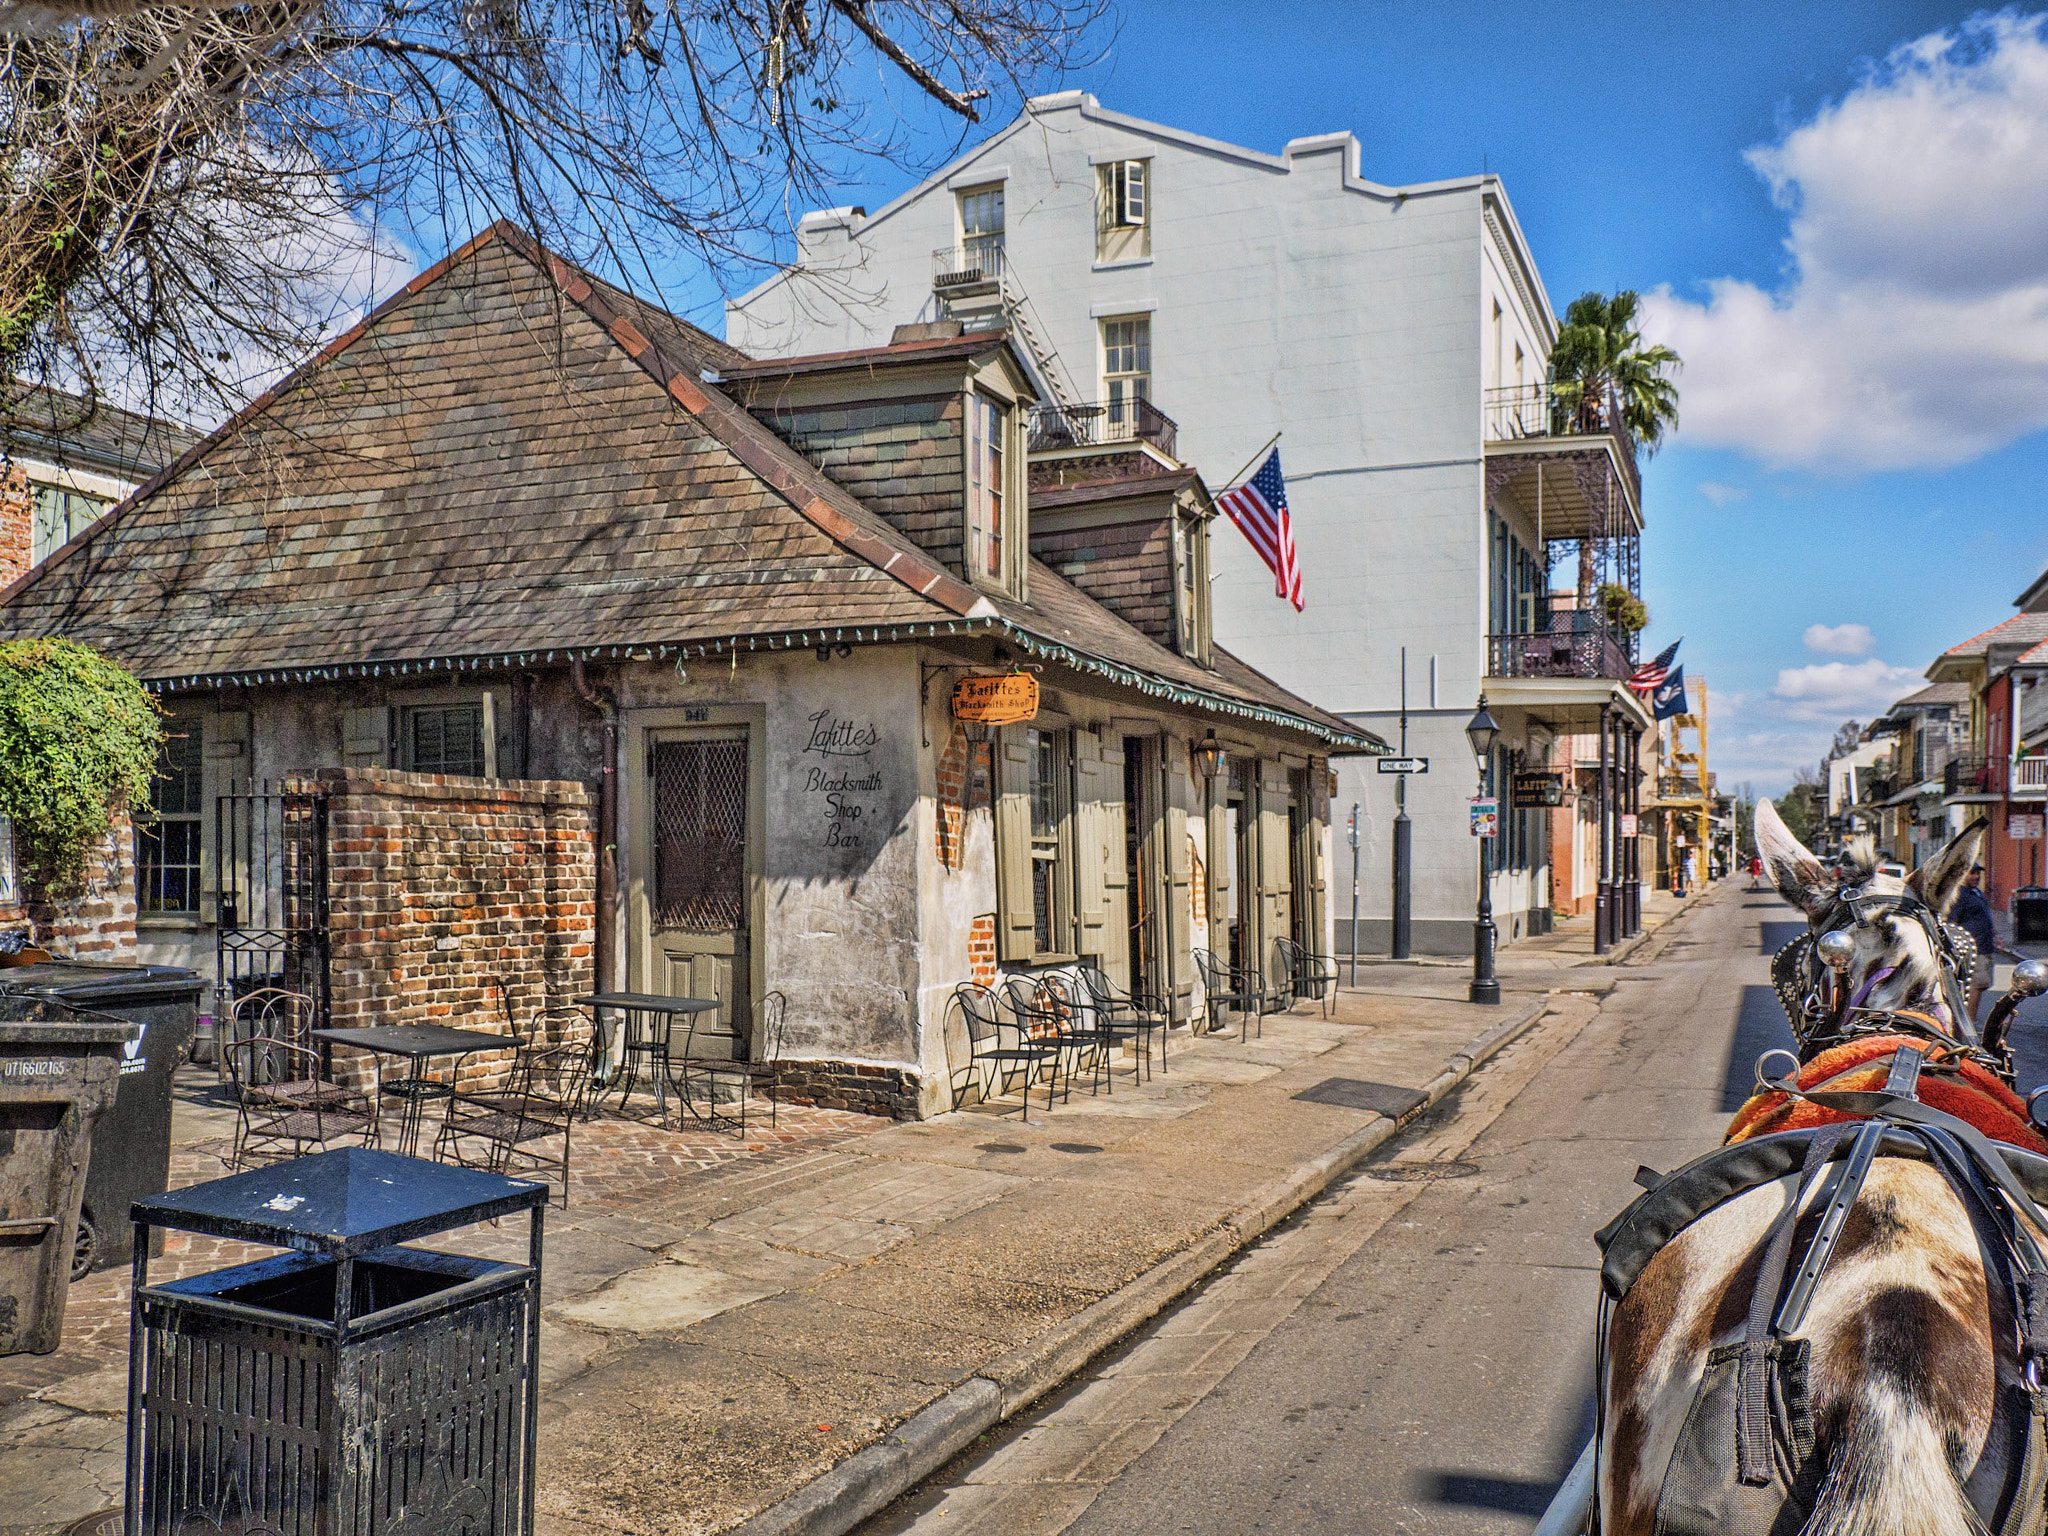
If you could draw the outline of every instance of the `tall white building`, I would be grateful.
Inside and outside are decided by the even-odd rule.
[[[1364,178],[1359,143],[1349,132],[1292,140],[1277,157],[1117,114],[1076,91],[1038,99],[1015,121],[879,211],[835,208],[802,219],[797,263],[728,305],[728,340],[760,356],[878,345],[905,321],[1007,324],[1027,345],[1046,397],[1037,443],[1177,433],[1178,453],[1220,489],[1279,432],[1306,605],[1297,614],[1243,538],[1221,529],[1214,543],[1214,632],[1241,656],[1303,695],[1398,742],[1405,648],[1409,753],[1431,760],[1407,792],[1413,831],[1413,944],[1418,953],[1470,951],[1478,859],[1467,819],[1477,771],[1463,731],[1482,692],[1504,731],[1493,768],[1502,811],[1493,898],[1503,941],[1547,928],[1552,905],[1585,907],[1581,868],[1593,872],[1606,938],[1635,926],[1628,760],[1649,718],[1625,686],[1631,640],[1602,623],[1597,588],[1638,588],[1639,487],[1633,445],[1596,402],[1574,412],[1554,402],[1545,371],[1558,322],[1498,177],[1476,176],[1397,187]],[[1389,941],[1394,780],[1363,758],[1341,768],[1332,820],[1362,807],[1360,952],[1385,952]],[[1350,860],[1340,846],[1331,894],[1339,952],[1349,946]],[[1558,810],[1511,808],[1515,783],[1524,802],[1556,801]]]

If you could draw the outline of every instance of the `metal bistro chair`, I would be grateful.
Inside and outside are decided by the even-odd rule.
[[[497,1173],[543,1171],[560,1178],[563,1208],[568,1208],[572,1131],[583,1105],[583,1088],[589,1069],[589,1052],[581,1042],[520,1050],[508,1091],[476,1095],[457,1093],[450,1097],[435,1148],[435,1159]],[[478,1161],[465,1152],[464,1141],[479,1141],[488,1149]],[[560,1137],[559,1156],[534,1144]]]
[[[968,1033],[970,1060],[964,1072],[953,1075],[953,1108],[959,1108],[964,1077],[977,1082],[982,1102],[989,1100],[991,1079],[999,1081],[999,1093],[1007,1094],[1011,1080],[1020,1069],[1025,1075],[1022,1109],[1022,1120],[1028,1124],[1029,1097],[1037,1072],[1049,1063],[1054,1070],[1047,1081],[1047,1113],[1051,1111],[1052,1097],[1057,1078],[1058,1048],[1054,1042],[1033,1037],[1027,1027],[1003,1020],[997,994],[981,983],[969,982],[957,986],[949,1002],[949,1009],[958,1008]],[[1005,1044],[1005,1032],[1014,1038],[1015,1044]]]
[[[1010,976],[1003,985],[1002,996],[1022,1030],[1029,1036],[1048,1043],[1054,1049],[1053,1077],[1056,1085],[1064,1062],[1066,1085],[1060,1090],[1062,1099],[1070,1099],[1075,1076],[1083,1058],[1090,1059],[1091,1093],[1114,1090],[1109,1068],[1110,1052],[1121,1043],[1115,1034],[1099,1026],[1091,1011],[1079,1004],[1069,987],[1054,975]]]
[[[232,1172],[272,1158],[303,1155],[309,1146],[319,1150],[353,1135],[363,1147],[374,1145],[377,1131],[377,1109],[371,1092],[319,1082],[319,1053],[309,1047],[259,1036],[230,1042],[222,1053],[237,1101],[238,1123],[228,1162]],[[290,1090],[316,1083],[324,1091],[297,1093]]]
[[[764,995],[758,1007],[757,1020],[763,1055],[752,1060],[698,1058],[693,1054],[694,1035],[698,1019],[712,1017],[709,1013],[692,1015],[676,1085],[686,1108],[690,1103],[691,1082],[701,1079],[707,1088],[706,1124],[717,1127],[718,1088],[722,1085],[736,1085],[739,1090],[738,1136],[745,1137],[747,1104],[757,1089],[766,1091],[771,1108],[771,1129],[777,1124],[780,1103],[772,1091],[779,1082],[787,1011],[787,996],[775,989]]]
[[[1314,988],[1310,995],[1321,1004],[1322,1017],[1328,1017],[1333,1006],[1335,989],[1339,974],[1332,957],[1312,952],[1290,939],[1280,938],[1275,941],[1284,965],[1289,969],[1291,995],[1299,996],[1303,987]]]
[[[1128,1037],[1138,1044],[1146,1077],[1151,1075],[1151,1036],[1156,1029],[1160,1036],[1160,1070],[1166,1070],[1167,1037],[1170,1031],[1170,1016],[1160,1001],[1142,992],[1120,993],[1106,973],[1095,965],[1076,966],[1076,974],[1089,1003],[1095,1010],[1099,1026],[1121,1037]]]
[[[1235,1008],[1239,1015],[1241,1044],[1248,1038],[1250,1021],[1254,1017],[1262,1018],[1265,1009],[1266,997],[1263,987],[1245,971],[1223,963],[1209,950],[1196,948],[1192,954],[1205,991],[1205,1004],[1211,1033],[1218,1032],[1220,1016]]]

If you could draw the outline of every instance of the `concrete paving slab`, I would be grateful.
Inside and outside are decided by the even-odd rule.
[[[709,1230],[717,1239],[754,1238],[762,1243],[798,1253],[846,1261],[870,1258],[912,1238],[912,1228],[867,1217],[853,1218],[773,1208],[741,1213],[714,1224]]]
[[[589,1328],[640,1333],[672,1333],[730,1310],[780,1293],[781,1287],[690,1264],[662,1262],[623,1273],[598,1289],[572,1299],[555,1303],[546,1310],[556,1320]]]
[[[664,1258],[718,1270],[738,1277],[770,1283],[783,1288],[807,1283],[838,1268],[843,1260],[799,1253],[731,1232],[708,1228],[661,1250]]]

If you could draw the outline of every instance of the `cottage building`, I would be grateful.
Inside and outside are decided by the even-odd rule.
[[[1047,435],[1163,441],[1221,486],[1279,430],[1306,608],[1276,599],[1274,578],[1243,537],[1226,527],[1213,543],[1216,637],[1279,682],[1430,761],[1404,788],[1414,848],[1412,938],[1416,952],[1471,954],[1477,863],[1466,807],[1478,784],[1463,730],[1481,694],[1504,730],[1488,772],[1502,803],[1491,899],[1504,941],[1547,929],[1554,907],[1592,911],[1599,948],[1637,928],[1641,853],[1624,829],[1639,808],[1640,739],[1651,718],[1625,682],[1633,668],[1643,502],[1636,447],[1611,400],[1562,401],[1547,382],[1557,320],[1500,178],[1477,174],[1403,186],[1374,182],[1349,132],[1301,138],[1271,155],[1117,112],[1080,91],[1048,96],[880,209],[821,209],[802,218],[794,264],[728,304],[727,339],[757,354],[874,346],[907,320],[1007,327],[1038,380]],[[1387,951],[1397,779],[1354,759],[1340,766],[1339,809],[1362,808],[1363,949]]]
[[[142,951],[235,974],[318,968],[334,1015],[394,1021],[480,1008],[473,979],[516,967],[520,1007],[564,1020],[590,985],[717,998],[695,1048],[748,1056],[766,994],[787,998],[791,1095],[912,1116],[950,1106],[947,999],[960,981],[1088,960],[1188,1017],[1201,1003],[1191,952],[1229,945],[1268,968],[1283,937],[1327,951],[1330,759],[1384,748],[1371,733],[1312,707],[1212,643],[1206,574],[1212,508],[1200,477],[1162,448],[1029,447],[1032,377],[1005,333],[933,325],[832,355],[759,361],[566,264],[501,225],[441,262],[0,597],[0,633],[65,635],[99,646],[140,673],[173,715],[157,823],[139,839]],[[978,720],[968,680],[1016,705],[1007,724]]]

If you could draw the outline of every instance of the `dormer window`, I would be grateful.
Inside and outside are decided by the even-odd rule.
[[[969,574],[978,583],[1006,587],[1010,540],[1006,519],[1011,513],[1010,475],[1014,457],[1010,450],[1013,410],[976,390],[968,394],[967,539]]]

